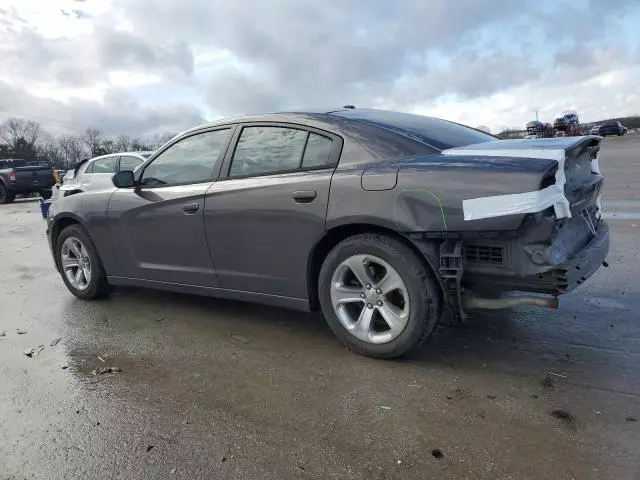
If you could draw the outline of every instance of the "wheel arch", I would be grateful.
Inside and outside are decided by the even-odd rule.
[[[339,243],[348,238],[359,234],[368,233],[375,233],[382,234],[400,241],[410,248],[422,259],[424,264],[434,276],[434,278],[442,290],[442,283],[438,272],[436,271],[432,261],[428,259],[423,249],[421,249],[407,237],[390,228],[374,224],[366,223],[355,223],[337,226],[327,231],[321,239],[316,243],[309,256],[307,271],[307,285],[310,310],[319,310],[318,288],[319,274],[324,260],[329,252]],[[446,295],[443,289],[443,295]]]
[[[65,214],[55,219],[53,224],[51,228],[51,245],[54,252],[56,247],[59,236],[63,229],[69,226],[74,225],[80,225],[85,231],[87,230],[84,226],[79,218],[72,214]]]

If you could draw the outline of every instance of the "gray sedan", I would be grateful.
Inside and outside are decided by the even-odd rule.
[[[609,247],[608,229],[600,214],[601,177],[597,162],[600,137],[588,137],[502,141],[484,132],[443,120],[409,114],[347,107],[336,110],[257,115],[212,122],[184,132],[159,149],[138,170],[116,172],[111,189],[64,197],[50,207],[47,232],[56,267],[69,290],[80,299],[91,300],[108,294],[114,285],[131,285],[250,301],[305,310],[321,309],[332,330],[350,348],[365,355],[390,358],[419,346],[434,330],[445,306],[460,320],[469,308],[503,308],[523,304],[557,307],[557,297],[586,281],[604,261]]]

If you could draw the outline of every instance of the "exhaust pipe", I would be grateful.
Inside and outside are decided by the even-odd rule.
[[[464,300],[464,306],[468,309],[488,309],[493,310],[509,308],[521,305],[529,305],[557,309],[559,305],[558,297],[526,295],[515,295],[511,296],[498,298],[487,298],[471,297]]]

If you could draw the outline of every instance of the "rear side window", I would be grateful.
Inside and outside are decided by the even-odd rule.
[[[401,134],[432,146],[440,150],[497,140],[498,138],[475,129],[449,121],[418,115],[380,110],[353,109],[335,112],[331,115],[363,121]]]
[[[230,172],[230,176],[258,175],[296,170],[300,167],[307,137],[307,131],[281,127],[268,127],[258,126],[243,128],[234,155]]]
[[[90,165],[86,171],[86,173],[115,173],[117,164],[118,157],[114,156],[96,160]]]
[[[136,157],[128,156],[121,156],[120,159],[120,164],[119,171],[124,171],[128,170],[133,171],[142,163],[142,160]]]
[[[302,168],[314,168],[329,165],[332,146],[332,140],[324,136],[313,133],[309,133],[309,136],[303,157]]]
[[[20,159],[11,159],[7,160],[0,160],[0,168],[10,168],[23,167],[27,165],[27,161]]]
[[[315,133],[293,128],[264,126],[256,126],[254,127],[244,127],[235,150],[229,174],[231,177],[264,175],[295,171],[301,169],[321,168],[330,164],[333,141],[329,138]]]

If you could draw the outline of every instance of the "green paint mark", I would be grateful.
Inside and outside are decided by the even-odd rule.
[[[398,227],[396,219],[396,213],[397,201],[400,195],[405,192],[421,192],[430,194],[436,201],[438,205],[440,210],[443,230],[446,231],[448,230],[446,221],[446,217],[443,206],[441,201],[437,195],[431,191],[426,189],[404,189],[396,193],[394,204],[394,223],[396,223],[396,227]]]

